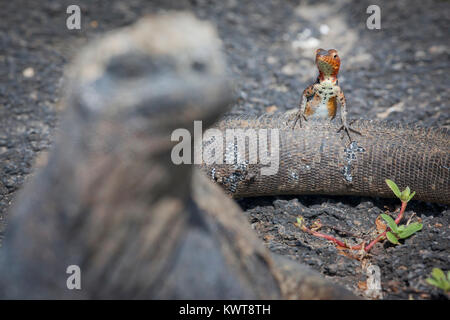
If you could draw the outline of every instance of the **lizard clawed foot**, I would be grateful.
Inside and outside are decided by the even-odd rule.
[[[350,121],[350,125],[345,124],[347,123],[345,123],[339,128],[337,132],[339,133],[342,130],[344,130],[347,134],[349,138],[350,142],[354,142],[353,141],[350,135],[350,131],[351,131],[360,135],[363,135],[360,132],[350,127],[350,126],[355,120],[351,120],[353,121]]]
[[[304,121],[307,121],[307,119],[304,114],[303,114],[300,112],[298,112],[294,117],[293,119],[289,119],[289,121],[294,120],[294,124],[293,122],[292,129],[294,130],[297,123],[298,121],[299,123],[299,127],[302,128],[302,117]]]

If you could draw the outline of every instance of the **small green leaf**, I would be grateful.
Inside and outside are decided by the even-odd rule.
[[[398,227],[398,233],[400,233],[406,230],[406,226],[405,225],[401,225],[399,226]]]
[[[440,288],[441,287],[440,283],[435,280],[436,279],[431,278],[427,278],[426,281],[428,283],[432,285]]]
[[[395,182],[389,179],[386,179],[385,181],[386,183],[397,197],[400,198],[401,198],[401,193],[398,187],[395,183]]]
[[[446,280],[444,272],[441,269],[437,268],[433,268],[432,273],[433,278],[434,278],[439,281],[442,280]]]
[[[408,203],[412,198],[413,198],[416,193],[415,191],[411,193],[407,200]]]
[[[423,225],[417,222],[415,222],[410,224],[409,224],[404,231],[399,231],[398,236],[403,239],[408,237],[415,233],[416,232],[421,230],[423,226]]]
[[[409,199],[410,193],[410,189],[411,188],[407,187],[401,192],[401,198],[399,198],[403,201],[407,201],[408,197]]]
[[[432,275],[431,273],[431,278],[426,279],[427,283],[428,283],[441,289],[445,291],[446,292],[450,291],[450,270],[447,275],[448,277],[446,278],[444,273],[441,269],[437,268],[433,268]]]
[[[398,231],[397,225],[393,219],[389,215],[385,214],[381,214],[381,216],[387,223],[390,229],[395,233],[399,232]]]
[[[386,233],[387,238],[391,243],[395,244],[399,244],[398,239],[393,233],[389,232]]]

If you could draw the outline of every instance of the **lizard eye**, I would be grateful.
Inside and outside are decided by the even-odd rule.
[[[333,58],[337,58],[337,54],[335,54],[334,53]]]

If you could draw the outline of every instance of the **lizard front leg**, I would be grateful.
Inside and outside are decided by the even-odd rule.
[[[350,142],[352,142],[353,141],[350,135],[350,131],[352,131],[356,133],[361,134],[361,133],[351,128],[347,123],[347,111],[346,100],[342,89],[338,86],[336,86],[335,91],[335,93],[338,99],[340,106],[340,110],[342,125],[337,132],[339,132],[343,129],[347,134],[349,138]]]
[[[306,122],[308,120],[305,116],[306,105],[309,97],[313,96],[315,94],[316,90],[316,85],[314,84],[309,86],[303,91],[303,92],[299,106],[299,110],[296,115],[295,118],[294,123],[292,127],[294,129],[298,121],[301,128],[302,124],[301,126],[302,117]]]

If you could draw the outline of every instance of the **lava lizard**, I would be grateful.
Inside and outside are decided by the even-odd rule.
[[[349,127],[347,120],[347,105],[343,90],[338,84],[338,74],[340,66],[340,58],[336,49],[325,50],[321,48],[316,50],[315,62],[318,68],[319,74],[315,83],[309,86],[303,91],[299,106],[299,110],[295,116],[293,128],[298,121],[301,128],[302,119],[306,121],[308,118],[315,119],[328,119],[332,120],[336,117],[337,104],[336,99],[338,99],[340,105],[342,126],[338,131],[344,129],[351,142],[350,131],[359,132]]]

